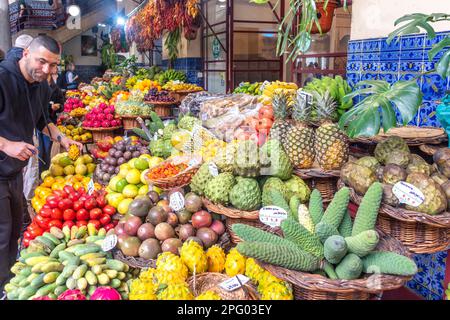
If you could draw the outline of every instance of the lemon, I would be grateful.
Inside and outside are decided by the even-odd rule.
[[[148,161],[144,159],[139,158],[134,161],[134,167],[139,170],[141,171],[145,170],[149,168],[149,165]]]
[[[149,188],[148,185],[143,185],[143,186],[139,188],[138,194],[141,195],[145,195],[149,192]]]
[[[112,191],[117,192],[118,192],[117,188],[115,187],[117,187],[117,183],[122,179],[120,176],[114,176],[110,181],[108,185],[108,186]]]
[[[133,200],[134,199],[123,199],[119,204],[117,208],[118,212],[123,215],[125,215],[128,211],[129,206]]]
[[[141,182],[140,178],[141,172],[137,169],[133,169],[129,170],[125,177],[128,183],[137,185],[138,184]]]
[[[132,184],[127,184],[123,189],[122,193],[125,198],[130,198],[134,199],[138,194],[139,193],[139,189],[136,185]]]

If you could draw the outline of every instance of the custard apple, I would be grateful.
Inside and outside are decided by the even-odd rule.
[[[229,195],[230,201],[233,206],[238,209],[248,211],[253,211],[259,209],[261,205],[261,191],[258,182],[254,179],[249,178],[237,177],[236,179],[237,183],[232,189]]]
[[[406,206],[406,209],[430,214],[431,215],[436,215],[441,213],[446,210],[447,206],[447,198],[445,193],[441,187],[431,178],[421,173],[413,173],[407,176],[406,182],[411,184],[418,188],[423,194],[425,198],[424,202],[420,205],[418,207]]]
[[[405,168],[408,166],[410,153],[403,150],[395,150],[385,157],[385,163],[386,165],[391,164],[395,164],[403,168]]]
[[[268,175],[279,178],[283,180],[287,180],[291,178],[293,170],[292,164],[291,163],[281,144],[278,140],[270,140],[265,143],[260,152],[260,160],[263,168],[261,170],[261,175]]]
[[[409,157],[409,163],[405,171],[409,174],[414,172],[419,173],[423,173],[429,176],[431,173],[431,167],[423,158],[418,155],[414,154],[410,154]]]
[[[299,177],[294,175],[288,180],[284,182],[284,183],[287,188],[288,192],[287,196],[290,200],[292,196],[296,196],[300,199],[301,203],[304,203],[308,201],[311,193],[311,191],[307,184]]]
[[[221,173],[217,176],[212,178],[206,185],[205,191],[205,195],[208,199],[214,203],[218,204],[227,205],[229,204],[229,195],[235,183],[235,177],[230,173]]]
[[[192,131],[196,123],[197,124],[200,126],[202,125],[202,121],[194,117],[187,115],[180,119],[180,120],[178,124],[178,128],[183,129],[190,131]]]
[[[380,164],[376,158],[374,157],[369,156],[365,156],[357,160],[356,163],[357,164],[364,166],[372,170],[372,171],[376,171],[380,166]]]
[[[213,177],[210,172],[209,167],[209,162],[202,164],[199,169],[196,173],[192,178],[190,183],[190,187],[193,192],[201,196],[205,195],[205,189],[206,185]]]
[[[264,184],[262,194],[262,202],[263,206],[266,206],[271,204],[272,202],[271,197],[269,191],[272,190],[278,190],[283,196],[286,201],[289,201],[288,194],[288,190],[286,186],[282,180],[278,178],[274,177],[270,177]]]
[[[360,195],[364,195],[368,189],[377,179],[374,171],[367,167],[359,165],[354,162],[348,162],[341,168],[341,172],[340,176],[342,181],[347,185],[353,188]]]
[[[374,151],[374,155],[379,162],[385,165],[385,161],[388,156],[389,155],[395,150],[401,150],[410,153],[409,147],[408,146],[404,140],[400,137],[396,136],[390,136],[390,137],[386,139],[386,140],[379,143],[377,145]]]
[[[236,155],[234,160],[233,171],[235,175],[246,177],[256,177],[260,175],[259,147],[256,142],[249,140],[240,141],[237,146]]]

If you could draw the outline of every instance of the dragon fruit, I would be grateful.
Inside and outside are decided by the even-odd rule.
[[[122,300],[121,296],[118,291],[111,287],[98,287],[93,293],[90,298],[90,300]]]
[[[112,114],[107,114],[106,116],[106,120],[110,121],[114,120],[114,115]]]
[[[77,290],[67,290],[58,296],[58,300],[86,300],[86,298],[82,293],[80,290],[76,289]]]
[[[111,126],[111,125],[110,121],[106,120],[102,121],[102,127],[107,128]]]

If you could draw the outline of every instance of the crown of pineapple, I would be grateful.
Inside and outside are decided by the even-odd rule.
[[[272,100],[272,105],[274,113],[274,116],[276,120],[282,120],[287,118],[288,114],[288,105],[289,103],[288,96],[284,91],[278,90],[274,94]]]
[[[307,103],[306,97],[304,95],[298,94],[297,94],[293,105],[292,116],[293,119],[297,121],[304,122],[309,120],[311,112],[311,105]]]
[[[330,120],[333,118],[333,114],[335,110],[337,105],[336,102],[332,96],[331,96],[329,91],[328,90],[323,94],[321,94],[315,91],[313,93],[314,98],[316,105],[317,118],[320,120]]]

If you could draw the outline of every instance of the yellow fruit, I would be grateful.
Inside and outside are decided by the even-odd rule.
[[[87,170],[88,170],[86,165],[82,164],[80,164],[75,167],[75,172],[76,174],[81,175],[83,176],[87,174]]]
[[[288,283],[284,282],[273,282],[268,285],[260,292],[261,296],[261,300],[293,300],[293,296],[292,289]]]
[[[148,160],[139,158],[135,160],[134,163],[135,168],[141,171],[148,169],[149,167]]]
[[[116,191],[122,193],[124,189],[128,184],[127,180],[123,178],[122,178],[116,183],[115,187]]]
[[[94,172],[96,168],[96,164],[92,163],[89,163],[85,166],[87,166],[88,174],[93,173],[94,173]]]
[[[132,184],[127,184],[123,189],[122,193],[126,199],[127,198],[133,199],[139,194],[139,190],[137,186]]]
[[[68,156],[64,156],[59,159],[58,163],[61,167],[65,167],[69,165],[73,165],[73,163],[72,159]]]
[[[129,299],[130,300],[156,300],[156,289],[153,283],[149,281],[144,281],[141,279],[136,279],[131,282],[130,288]]]
[[[239,253],[236,248],[232,248],[226,258],[225,267],[226,274],[231,277],[235,276],[238,274],[244,274],[245,272],[246,262],[246,258]]]
[[[119,204],[117,208],[118,212],[121,214],[125,215],[128,211],[129,206],[133,200],[134,199],[126,198],[128,199],[123,199]]]
[[[127,163],[125,163],[119,166],[120,170],[118,176],[122,177],[120,178],[124,178],[126,177],[129,170],[131,170],[131,168],[129,164]]]
[[[206,253],[208,261],[208,272],[213,272],[222,273],[225,267],[226,256],[225,253],[222,248],[216,245],[214,245],[208,249]]]
[[[145,195],[149,192],[149,188],[148,185],[143,185],[145,186],[140,187],[138,193],[138,195]]]
[[[50,188],[55,181],[54,177],[50,176],[47,176],[43,178],[43,181],[42,186]]]
[[[73,165],[69,165],[65,167],[64,168],[64,174],[67,176],[73,175],[75,172],[75,167]]]
[[[176,284],[170,284],[164,289],[158,292],[157,296],[158,300],[192,300],[195,298],[194,297],[190,291],[188,285],[185,283],[180,283]]]
[[[138,158],[140,159],[144,159],[148,161],[152,159],[152,156],[148,154],[143,154]]]
[[[188,269],[180,257],[170,252],[164,252],[158,256],[156,263],[156,269],[155,276],[158,284],[183,283],[185,282],[188,276]]]
[[[113,191],[117,191],[116,186],[117,182],[121,180],[122,178],[118,176],[114,176],[109,182],[108,187]]]
[[[73,165],[76,167],[78,165],[83,164],[81,165],[85,164],[84,162],[84,158],[82,157],[80,157],[76,160],[75,161]]]
[[[86,154],[82,156],[84,157],[83,158],[84,164],[86,164],[93,163],[93,159],[90,155]]]
[[[158,165],[159,164],[164,161],[164,159],[159,157],[153,157],[148,161],[149,163],[149,168],[151,168]]]
[[[130,169],[135,169],[135,162],[137,159],[138,158],[134,158],[128,161],[128,166],[129,164]]]
[[[51,172],[48,170],[44,171],[41,173],[41,178],[43,181],[46,177],[51,176]]]
[[[132,169],[130,170],[129,170],[125,177],[128,183],[133,184],[138,184],[141,182],[140,175],[141,177],[141,172],[137,169]]]
[[[195,300],[221,300],[221,298],[216,292],[209,290],[204,292],[195,298]]]
[[[52,164],[50,167],[50,171],[51,173],[54,177],[59,176],[65,175],[64,174],[64,170],[61,166],[56,164]]]
[[[191,274],[199,274],[208,271],[208,258],[201,245],[194,241],[190,240],[190,241],[185,242],[182,246],[180,250],[180,256],[181,258],[188,268]]]
[[[146,184],[148,183],[146,179],[146,176],[148,172],[151,169],[147,169],[143,171],[140,176],[140,181],[142,184]]]
[[[246,261],[245,275],[251,279],[255,284],[259,283],[265,271],[261,266],[259,266],[253,258],[248,258]]]
[[[108,194],[108,204],[112,206],[117,209],[119,205],[125,198],[121,193],[111,193],[113,194]]]

